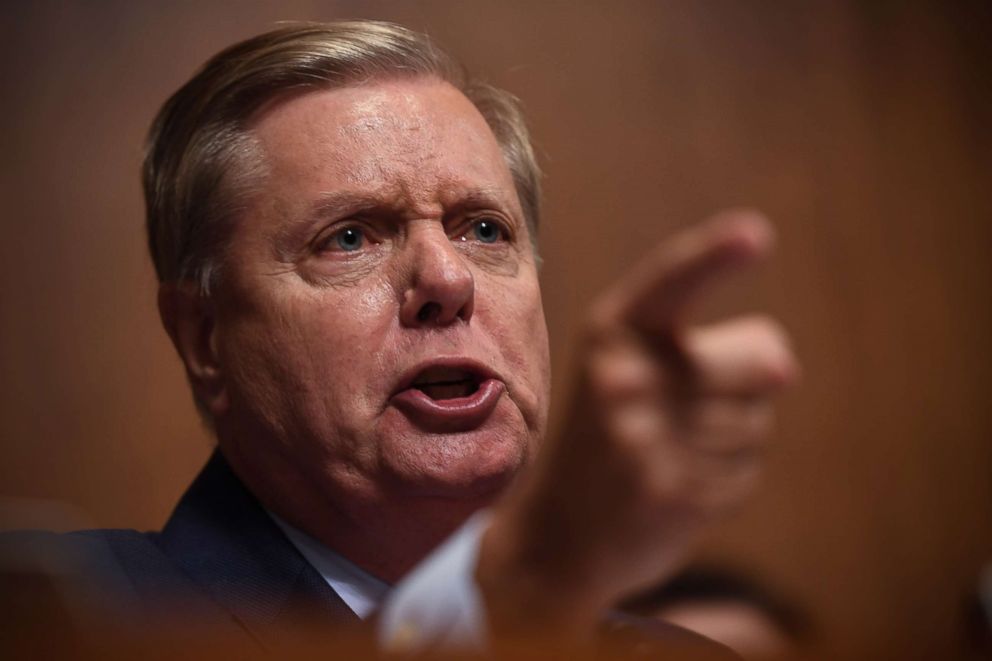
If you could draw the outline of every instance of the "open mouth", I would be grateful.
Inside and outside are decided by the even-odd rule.
[[[399,387],[390,398],[390,404],[407,417],[415,425],[425,430],[438,433],[461,432],[479,428],[495,410],[505,391],[505,385],[501,378],[483,364],[464,359],[437,359],[417,367],[400,380]]]
[[[422,392],[433,400],[445,400],[469,397],[478,391],[483,377],[469,370],[439,366],[433,366],[425,369],[414,378],[411,387]]]

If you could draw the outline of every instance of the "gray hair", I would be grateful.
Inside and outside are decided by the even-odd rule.
[[[287,25],[231,46],[210,59],[196,75],[169,98],[156,117],[149,133],[142,171],[149,247],[159,282],[194,281],[207,294],[218,265],[218,254],[228,234],[228,225],[244,203],[245,195],[264,174],[264,163],[247,126],[254,113],[266,103],[292,90],[323,89],[400,76],[434,76],[455,86],[478,108],[500,145],[533,237],[540,219],[540,173],[518,100],[507,92],[470,79],[462,67],[432,43],[427,36],[391,23],[361,20]]]

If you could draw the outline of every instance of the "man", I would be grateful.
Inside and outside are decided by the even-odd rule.
[[[769,321],[752,317],[704,329],[684,328],[682,313],[702,283],[767,254],[772,237],[766,221],[751,212],[728,213],[660,247],[595,305],[590,318],[585,377],[572,424],[560,438],[545,439],[549,391],[548,346],[536,265],[540,178],[520,112],[510,95],[471,81],[425,37],[395,25],[362,21],[287,27],[243,42],[219,54],[167,102],[152,127],[144,172],[150,249],[159,279],[161,318],[186,368],[196,404],[217,434],[218,450],[161,534],[95,531],[73,539],[114,570],[136,607],[161,610],[166,603],[227,616],[264,644],[289,619],[346,620],[380,609],[379,632],[386,646],[415,649],[434,644],[485,645],[488,636],[542,633],[579,641],[591,633],[618,598],[673,571],[701,526],[739,499],[756,476],[761,439],[771,421],[770,396],[795,378],[796,367],[781,332]]]

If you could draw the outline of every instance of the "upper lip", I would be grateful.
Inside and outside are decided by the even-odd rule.
[[[395,395],[412,387],[416,381],[418,376],[428,369],[437,369],[452,370],[466,373],[477,379],[478,383],[491,379],[502,380],[496,372],[482,363],[473,359],[461,357],[439,357],[423,361],[414,365],[403,372],[391,395]]]

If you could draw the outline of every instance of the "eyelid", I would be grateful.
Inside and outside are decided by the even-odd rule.
[[[501,214],[487,211],[475,213],[467,216],[459,226],[456,231],[452,232],[452,237],[465,240],[467,236],[479,222],[486,221],[492,222],[496,224],[504,235],[503,240],[507,242],[513,242],[516,237],[515,228],[512,223]]]
[[[360,230],[366,242],[374,244],[380,243],[382,239],[377,234],[374,227],[369,223],[359,218],[347,218],[333,223],[318,233],[311,242],[311,252],[316,253],[328,252],[343,253],[350,252],[336,247],[332,242],[338,235],[347,230],[354,229]],[[352,252],[359,252],[358,250]]]

